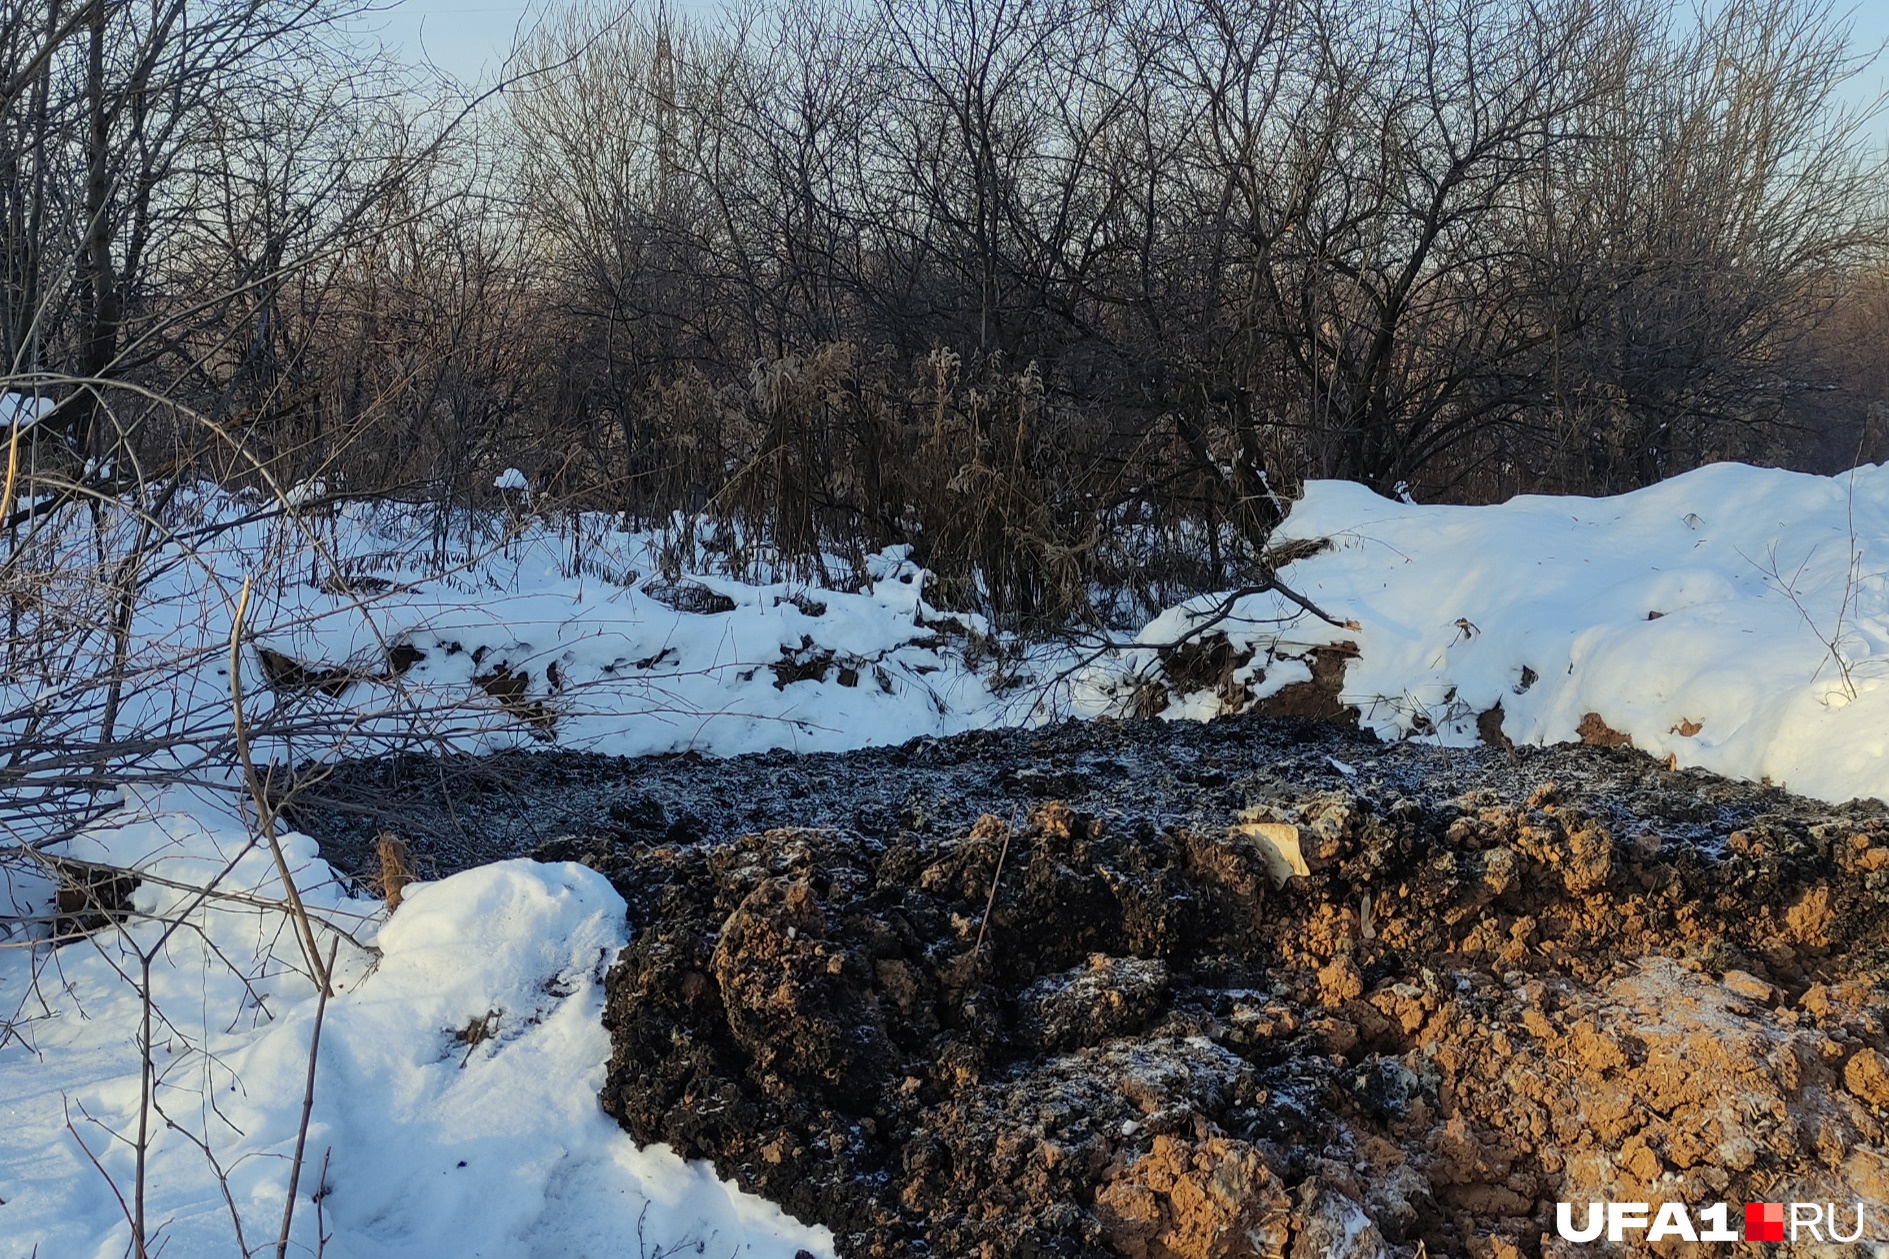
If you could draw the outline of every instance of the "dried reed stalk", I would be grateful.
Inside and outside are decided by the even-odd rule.
[[[379,887],[389,913],[398,909],[403,899],[404,888],[415,880],[410,851],[405,841],[391,831],[383,831],[376,837],[376,847],[380,863]]]

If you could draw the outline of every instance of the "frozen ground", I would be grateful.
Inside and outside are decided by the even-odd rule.
[[[1622,735],[1656,757],[1835,801],[1888,794],[1889,469],[1830,479],[1719,465],[1616,500],[1526,498],[1488,509],[1390,503],[1352,485],[1312,484],[1281,535],[1332,544],[1285,567],[1284,578],[1353,630],[1339,629],[1259,594],[1227,606],[1207,596],[1144,627],[1140,648],[1094,657],[1066,684],[1079,648],[994,642],[976,617],[929,606],[922,572],[897,550],[865,558],[847,591],[794,582],[743,583],[716,571],[665,577],[664,537],[611,532],[606,522],[486,521],[482,541],[429,535],[400,507],[323,504],[311,488],[303,520],[237,519],[260,505],[205,495],[172,504],[190,544],[159,555],[132,634],[138,682],[125,696],[118,729],[172,740],[169,756],[212,747],[227,726],[226,642],[243,577],[263,572],[248,619],[256,647],[241,664],[263,757],[295,762],[423,744],[475,753],[556,749],[624,754],[840,751],[1049,718],[1130,713],[1159,687],[1168,718],[1209,717],[1307,680],[1312,648],[1355,644],[1340,695],[1378,735],[1429,746],[1471,743],[1499,704],[1499,730],[1519,744]],[[336,882],[308,839],[290,837],[297,881],[321,915],[347,935],[327,1012],[291,1252],[341,1256],[722,1253],[828,1253],[828,1242],[661,1150],[637,1152],[596,1105],[604,1058],[598,967],[630,930],[615,892],[579,866],[502,863],[420,886],[392,920]],[[124,1255],[134,1187],[140,1096],[147,1096],[146,1231],[172,1255],[216,1255],[275,1248],[317,1000],[281,911],[279,882],[226,793],[139,788],[119,814],[46,852],[138,869],[129,921],[49,951],[54,883],[21,851],[0,868],[0,1257]],[[54,671],[4,682],[4,713],[71,713],[76,684]],[[1201,632],[1228,637],[1231,676],[1203,691],[1169,643]],[[141,1086],[144,990],[151,992],[153,1087]],[[1051,756],[1018,791],[1042,798],[1063,768]],[[181,887],[215,879],[218,894],[199,904]],[[1076,777],[1116,773],[1104,757]]]

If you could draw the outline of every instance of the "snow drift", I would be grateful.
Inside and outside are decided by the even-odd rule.
[[[694,1253],[789,1259],[803,1249],[830,1255],[829,1240],[658,1146],[639,1150],[597,1103],[610,1043],[601,1021],[603,973],[628,938],[623,901],[602,877],[579,865],[502,862],[412,887],[396,915],[346,893],[304,835],[284,841],[324,945],[339,939],[335,989],[322,1025],[314,1102],[289,1254],[358,1259],[425,1254],[531,1259]],[[274,1251],[295,1148],[317,996],[299,961],[271,857],[211,800],[177,798],[67,846],[66,856],[137,868],[145,876],[121,928],[98,931],[58,949],[0,948],[0,1255],[116,1259],[126,1253],[142,1087],[142,956],[149,956],[153,1072],[146,1198],[148,1250],[208,1259]],[[0,871],[0,917],[43,912],[52,900],[45,882]],[[217,888],[206,903],[186,886]]]
[[[1889,467],[1871,466],[1830,478],[1719,463],[1631,494],[1607,498],[1523,496],[1493,507],[1430,506],[1393,502],[1352,483],[1313,482],[1281,528],[1279,542],[1325,546],[1284,567],[1281,578],[1351,630],[1325,623],[1271,592],[1237,599],[1225,621],[1202,627],[1227,600],[1205,595],[1147,624],[1136,641],[1152,645],[1224,633],[1239,660],[1236,699],[1200,688],[1173,695],[1165,716],[1208,717],[1311,677],[1304,659],[1315,645],[1349,643],[1358,650],[1344,677],[1342,696],[1381,737],[1474,742],[1482,729],[1527,744],[1621,735],[1657,757],[1834,801],[1889,794]],[[1085,674],[1076,693],[1086,712],[1121,711],[1137,683],[1164,675],[1160,655],[1149,645]]]

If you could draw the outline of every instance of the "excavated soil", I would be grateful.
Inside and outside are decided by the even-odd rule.
[[[507,765],[542,827],[564,830],[538,853],[595,865],[625,894],[635,934],[607,982],[612,1055],[602,1103],[640,1141],[662,1141],[834,1233],[842,1256],[1123,1256],[1137,1258],[1576,1254],[1553,1234],[1557,1201],[1725,1202],[1804,1201],[1868,1204],[1866,1238],[1889,1243],[1889,816],[1875,803],[1834,807],[1658,765],[1630,748],[1442,752],[1294,722],[1242,718],[1206,726],[1129,723],[998,733],[834,757],[619,763],[555,756]],[[436,765],[393,788],[385,766],[344,768],[298,816],[343,861],[370,829],[401,823],[441,867],[480,855],[467,834],[514,806],[453,791],[471,765]],[[1868,1253],[1858,1244],[1732,1247],[1732,1253]],[[494,828],[488,858],[540,837]],[[1706,1253],[1674,1239],[1641,1249]]]

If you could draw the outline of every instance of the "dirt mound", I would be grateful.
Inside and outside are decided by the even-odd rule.
[[[1039,804],[1018,827],[988,815],[954,833],[867,837],[843,829],[783,830],[690,844],[599,845],[590,855],[628,897],[637,934],[609,978],[612,1056],[603,1103],[639,1141],[664,1141],[836,1234],[842,1255],[1224,1257],[1551,1254],[1557,1200],[1889,1202],[1889,1046],[1881,984],[1889,930],[1889,825],[1878,810],[1799,808],[1704,847],[1653,817],[1623,828],[1541,786],[1523,800],[1483,789],[1445,801],[1318,791],[1251,810],[1236,827],[1164,826]]]

